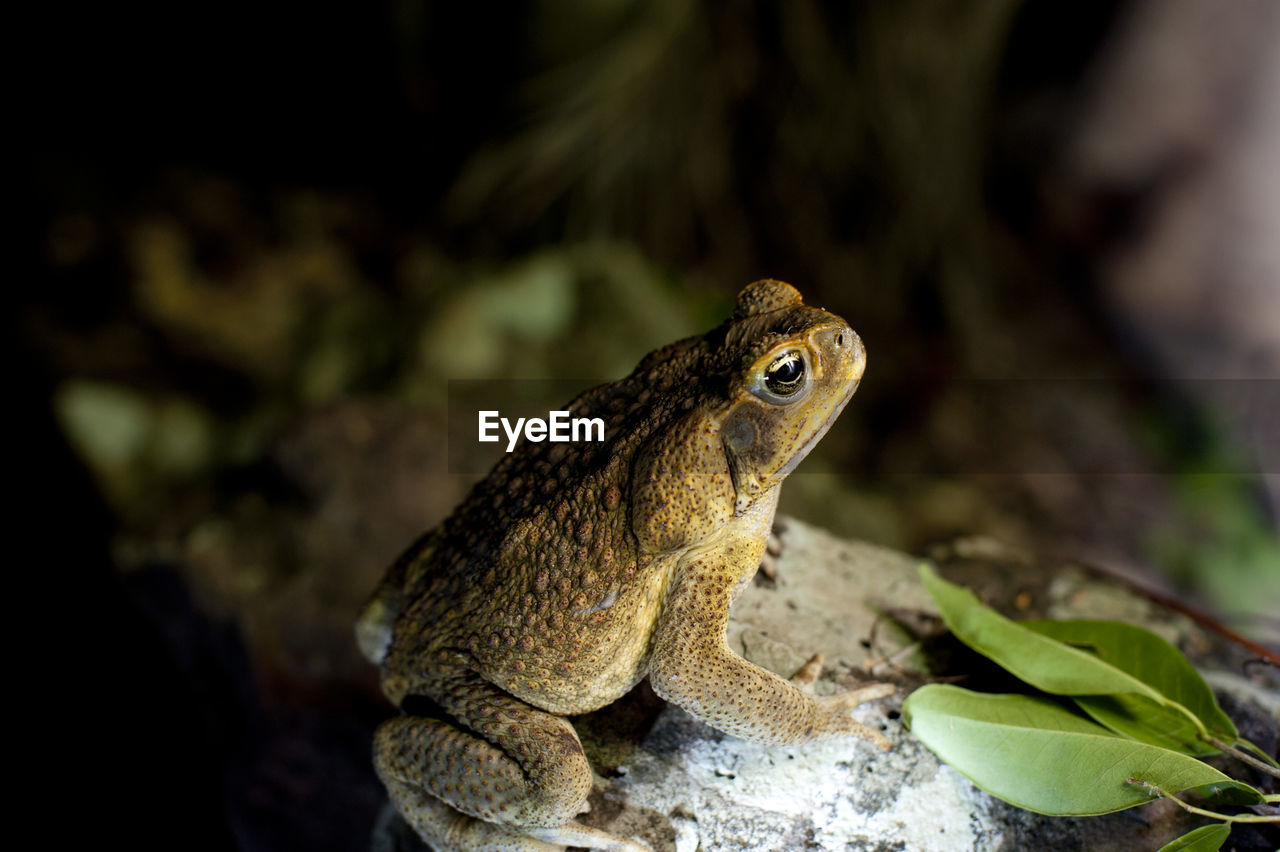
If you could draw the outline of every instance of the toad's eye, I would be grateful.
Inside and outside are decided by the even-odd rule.
[[[795,350],[782,354],[769,364],[764,373],[764,384],[769,392],[780,397],[790,397],[802,388],[805,374],[805,362],[801,353]]]

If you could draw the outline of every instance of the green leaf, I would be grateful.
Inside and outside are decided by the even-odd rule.
[[[1118,696],[1074,696],[1073,700],[1092,718],[1109,729],[1124,736],[1194,756],[1205,756],[1219,753],[1217,749],[1197,737],[1200,730],[1189,717],[1175,707],[1159,704],[1144,696],[1132,693]]]
[[[1236,727],[1218,704],[1212,690],[1181,652],[1165,640],[1145,629],[1120,622],[1088,620],[1038,620],[1021,622],[1023,626],[1063,643],[1089,651],[1105,662],[1145,683],[1166,699],[1190,711],[1212,735],[1226,742],[1233,742],[1239,737]],[[1077,702],[1096,720],[1115,731],[1153,744],[1184,751],[1190,754],[1214,754],[1217,750],[1196,737],[1197,727],[1177,709],[1134,695],[1097,699],[1081,699]]]
[[[1213,852],[1219,850],[1230,834],[1230,825],[1223,823],[1217,823],[1195,829],[1163,846],[1158,852]]]
[[[1075,696],[1109,695],[1114,696],[1134,694],[1183,717],[1200,732],[1204,731],[1202,724],[1190,711],[1178,705],[1138,678],[1091,653],[1062,643],[1005,618],[980,602],[970,590],[943,580],[926,562],[919,567],[922,581],[936,602],[947,625],[960,640],[1026,682],[1048,693]]]
[[[1238,782],[1225,785],[1214,783],[1198,786],[1192,789],[1197,795],[1216,805],[1248,806],[1260,803],[1258,798],[1259,792],[1250,787],[1243,789]],[[1261,798],[1265,802],[1266,796]]]
[[[1130,777],[1174,792],[1210,784],[1235,786],[1256,802],[1262,795],[1247,785],[1236,782],[1206,764],[1182,754],[1113,735],[1100,725],[1071,713],[1048,699],[1017,695],[986,695],[947,685],[932,684],[916,690],[904,704],[903,715],[912,732],[942,759],[989,793],[1020,807],[1050,815],[1087,815],[1113,812],[1152,800],[1150,794],[1139,785],[1127,783]]]

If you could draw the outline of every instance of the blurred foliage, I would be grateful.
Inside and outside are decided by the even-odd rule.
[[[214,427],[206,410],[184,399],[150,397],[126,386],[71,380],[59,389],[53,402],[60,424],[77,453],[91,465],[112,504],[124,514],[130,514],[154,492],[163,491],[164,479],[188,479],[209,473],[214,461]],[[159,507],[147,506],[153,513]]]
[[[530,25],[536,70],[519,92],[523,121],[512,134],[487,143],[465,167],[444,208],[452,220],[491,234],[545,233],[549,225],[561,236],[625,235],[649,254],[681,268],[694,280],[731,288],[766,274],[803,282],[804,289],[873,331],[919,327],[917,298],[936,299],[929,309],[946,315],[962,362],[985,356],[984,345],[1000,342],[983,324],[983,291],[990,286],[982,194],[987,122],[1003,42],[1018,4],[1004,1],[978,4],[919,2],[834,5],[811,2],[723,5],[662,0],[652,3],[540,3]],[[925,363],[915,359],[881,367],[907,372]],[[903,289],[925,280],[936,295]]]
[[[1056,9],[1011,1],[732,3],[570,1],[512,6],[500,16],[459,4],[398,2],[344,15],[264,12],[236,67],[210,71],[237,36],[218,21],[180,46],[105,45],[69,34],[61,49],[103,67],[103,79],[52,75],[50,101],[67,105],[43,127],[54,137],[38,164],[43,284],[22,325],[53,376],[60,424],[138,540],[123,551],[144,562],[157,535],[179,555],[218,554],[197,564],[235,576],[211,588],[305,587],[314,530],[281,532],[318,503],[339,514],[322,536],[357,527],[358,499],[369,514],[430,523],[458,492],[437,454],[449,378],[617,378],[654,347],[719,323],[739,286],[762,276],[778,276],[851,321],[869,347],[869,375],[852,407],[787,489],[783,506],[841,531],[912,549],[980,531],[1031,548],[1086,542],[1119,554],[1247,585],[1271,569],[1276,537],[1247,479],[1184,497],[1150,479],[1059,475],[1074,470],[1125,472],[1167,466],[1168,457],[1142,443],[1146,399],[1124,389],[1145,374],[1100,317],[1084,260],[1054,231],[1053,156],[1068,133],[1089,61],[1119,12],[1101,1]],[[1097,377],[1118,387],[1069,401],[1047,392],[1020,410],[989,403],[966,380]],[[413,470],[422,482],[391,510],[356,468],[385,448],[383,482]],[[68,114],[122,128],[90,150],[68,149]],[[324,594],[354,596],[376,568],[319,559],[325,570],[355,575]],[[144,48],[171,52],[172,78],[138,89],[152,75]],[[285,569],[256,557],[238,561],[237,533],[251,552],[294,555]],[[154,90],[152,100],[111,93]]]
[[[113,584],[137,583],[151,633],[114,645],[135,602],[95,595],[67,618],[52,656],[77,661],[96,700],[119,703],[105,729],[124,732],[118,758],[85,762],[72,700],[53,739],[76,752],[47,765],[136,766],[137,788],[110,777],[87,820],[130,818],[135,801],[156,799],[191,843],[207,835],[183,807],[223,808],[216,795],[172,796],[204,781],[227,793],[237,835],[255,848],[358,849],[380,799],[366,756],[371,725],[384,715],[374,674],[350,641],[353,613],[398,551],[460,501],[472,479],[445,452],[450,378],[610,380],[655,347],[720,323],[740,286],[767,275],[795,282],[808,300],[846,316],[867,344],[869,371],[852,405],[784,489],[782,507],[836,531],[917,552],[960,536],[1014,551],[1100,554],[1121,564],[1165,566],[1224,609],[1275,610],[1264,585],[1278,573],[1273,511],[1253,476],[1202,477],[1203,447],[1149,442],[1153,367],[1118,331],[1097,289],[1111,247],[1145,225],[1143,199],[1160,196],[1162,176],[1101,199],[1065,182],[1055,163],[1076,130],[1097,54],[1132,3],[909,0],[691,2],[570,0],[501,5],[409,0],[339,6],[195,2],[191,5],[37,5],[31,85],[18,87],[34,157],[19,179],[34,190],[16,241],[37,251],[34,274],[17,276],[19,365],[55,413],[32,460],[43,517],[35,572],[58,585],[22,599],[67,602],[64,587],[98,589],[108,562],[96,531],[109,526]],[[1043,393],[1006,407],[974,391],[974,380],[1014,380]],[[244,653],[201,656],[202,630],[243,638]],[[1060,378],[1100,381],[1078,401],[1053,392]],[[111,517],[66,454],[68,445],[93,475]],[[172,729],[172,738],[139,759],[142,739]],[[156,653],[151,668],[120,666],[148,646]],[[99,631],[86,651],[76,624]]]
[[[1231,622],[1256,635],[1270,636],[1280,634],[1280,542],[1272,525],[1260,508],[1250,480],[1227,474],[1185,472],[1174,479],[1177,514],[1148,533],[1147,553],[1152,563],[1160,566],[1182,585],[1204,595],[1216,611],[1225,613]]]

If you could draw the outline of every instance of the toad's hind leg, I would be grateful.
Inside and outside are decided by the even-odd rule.
[[[437,852],[551,852],[569,845],[621,852],[647,852],[644,846],[571,821],[584,809],[593,778],[573,727],[564,718],[537,710],[471,675],[452,679],[445,690],[449,720],[404,715],[379,726],[374,745],[375,768],[400,813]]]

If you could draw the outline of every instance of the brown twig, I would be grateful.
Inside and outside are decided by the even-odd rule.
[[[1074,558],[1070,560],[1083,568],[1117,583],[1118,582],[1163,607],[1184,615],[1202,627],[1245,649],[1259,658],[1280,667],[1280,654],[1239,634],[1213,617],[1170,596],[1147,586],[1134,579],[1095,563]]]
[[[1280,770],[1245,752],[1210,735],[1205,735],[1204,739],[1215,747],[1235,758],[1257,769],[1280,779]]]

